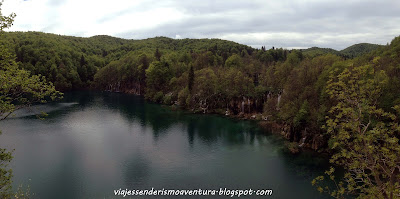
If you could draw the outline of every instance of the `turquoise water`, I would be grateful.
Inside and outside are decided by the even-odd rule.
[[[243,196],[239,198],[324,198],[311,185],[311,180],[326,169],[326,160],[311,153],[304,153],[294,156],[284,151],[282,140],[278,137],[260,129],[255,122],[235,120],[215,115],[192,114],[182,111],[173,111],[169,107],[149,103],[140,97],[118,93],[86,92],[67,93],[62,101],[36,107],[31,110],[18,111],[14,117],[0,122],[0,129],[4,132],[0,137],[0,147],[14,150],[14,159],[10,165],[14,172],[13,184],[15,189],[19,185],[29,185],[36,198],[124,198],[114,195],[114,190],[123,189],[135,190],[148,189],[202,189],[219,190],[220,188],[232,190],[260,190],[273,189],[273,196]],[[231,198],[228,196],[180,196],[177,198]],[[49,116],[44,120],[37,119],[34,114],[45,110]],[[137,196],[132,198],[176,198],[171,196]]]

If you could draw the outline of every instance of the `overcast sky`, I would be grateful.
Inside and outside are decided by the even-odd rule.
[[[67,35],[88,37],[96,35],[109,35],[129,39],[141,39],[159,36],[166,36],[172,38],[217,38],[229,40],[259,48],[264,45],[268,48],[273,46],[285,48],[328,47],[340,50],[353,44],[365,42],[369,43],[384,44],[388,43],[395,37],[400,35],[400,0],[270,0],[244,0],[240,1],[230,0],[90,0],[5,0],[2,9],[3,16],[12,12],[18,14],[10,31],[37,31]]]

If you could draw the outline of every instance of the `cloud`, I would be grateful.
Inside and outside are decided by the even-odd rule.
[[[165,36],[173,38],[221,38],[256,47],[264,45],[268,47],[284,47],[284,48],[317,46],[334,48],[339,50],[356,43],[364,42],[385,44],[400,34],[400,13],[400,1],[392,0],[373,1],[345,0],[328,0],[324,1],[310,0],[286,0],[274,1],[256,0],[252,1],[220,0],[187,1],[183,0],[150,1],[140,0],[133,1],[127,0],[113,0],[112,2],[104,0],[61,0],[5,0],[3,7],[3,13],[15,12],[17,17],[11,30],[26,31],[40,31],[68,35],[89,37],[95,35],[104,34],[131,39],[141,39],[158,36]]]

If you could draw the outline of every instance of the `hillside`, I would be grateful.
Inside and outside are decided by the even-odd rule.
[[[314,57],[326,54],[331,54],[338,55],[339,53],[339,52],[333,49],[329,48],[322,48],[316,47],[312,47],[307,49],[302,49],[302,53],[306,56]]]
[[[359,44],[355,44],[340,51],[341,54],[351,57],[357,57],[371,52],[382,46],[382,45],[373,44],[365,43],[361,43]]]
[[[345,58],[352,58],[361,56],[371,52],[382,46],[382,45],[373,44],[365,43],[361,43],[359,44],[355,44],[340,51],[335,50],[330,48],[325,48],[313,47],[306,49],[302,49],[302,51],[305,56],[314,57],[326,54],[332,54],[344,57]]]
[[[130,52],[143,53],[152,58],[157,48],[161,55],[168,51],[173,51],[179,53],[188,52],[193,53],[197,53],[209,51],[221,57],[224,61],[232,54],[238,54],[242,53],[251,54],[255,49],[248,46],[229,41],[217,39],[179,39],[179,40],[163,37],[159,37],[141,40],[130,40],[117,38],[103,35],[87,38],[68,36],[37,32],[5,32],[2,36],[2,42],[9,46],[9,49],[13,49],[20,67],[30,70],[34,74],[41,74],[54,83],[58,89],[65,90],[89,87],[96,72],[111,62],[118,60],[125,56]]]

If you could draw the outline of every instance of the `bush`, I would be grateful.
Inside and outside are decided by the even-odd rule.
[[[169,105],[173,104],[172,103],[172,93],[168,93],[170,94],[166,94],[163,98],[163,103]]]
[[[164,95],[162,91],[157,92],[153,97],[153,101],[155,102],[159,102],[157,103],[162,102]]]
[[[178,102],[180,106],[185,107],[186,107],[187,103],[187,99],[189,95],[189,91],[188,87],[186,87],[180,91],[178,95]]]

